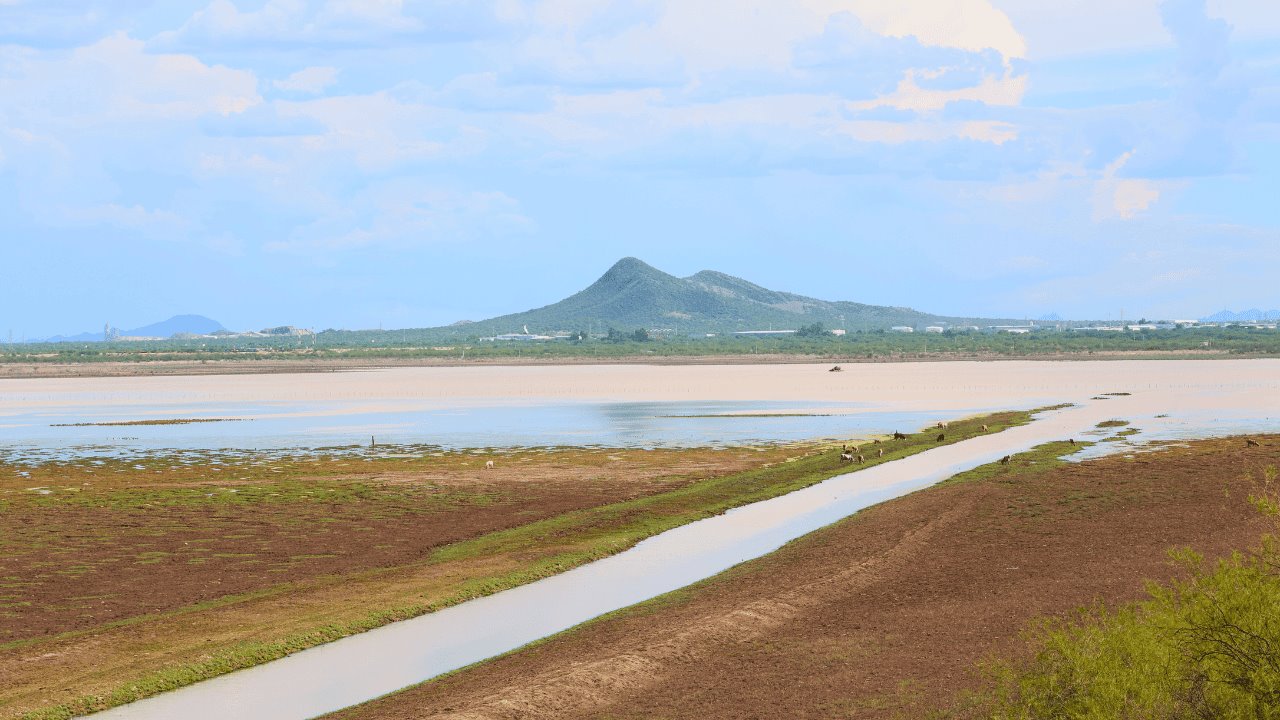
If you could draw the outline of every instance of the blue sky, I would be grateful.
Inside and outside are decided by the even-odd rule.
[[[206,314],[238,330],[286,323],[314,328],[416,327],[487,317],[556,301],[588,284],[618,258],[632,254],[677,275],[715,268],[771,287],[821,297],[974,315],[1181,318],[1228,308],[1280,308],[1280,9],[1270,0],[623,0],[617,2],[484,0],[200,0],[196,2],[0,0],[0,331],[35,337],[112,325],[129,328],[184,312]]]

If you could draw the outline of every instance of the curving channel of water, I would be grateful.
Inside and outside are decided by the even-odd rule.
[[[1169,397],[1090,399],[1073,408],[1045,413],[1032,424],[930,450],[901,460],[838,476],[800,491],[744,507],[662,533],[622,553],[537,582],[308,650],[282,659],[94,715],[95,720],[228,720],[301,720],[356,704],[514,649],[599,616],[685,586],[772,551],[787,542],[869,506],[935,484],[953,474],[1048,441],[1083,435],[1100,421],[1114,417],[1148,416]]]

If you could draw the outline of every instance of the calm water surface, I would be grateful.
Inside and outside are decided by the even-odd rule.
[[[15,462],[107,456],[125,457],[169,450],[220,450],[261,451],[366,448],[372,440],[383,446],[428,446],[447,449],[564,446],[651,447],[703,447],[785,442],[827,437],[849,437],[900,428],[907,432],[940,416],[934,411],[901,412],[866,408],[853,403],[825,403],[820,414],[808,413],[814,403],[786,402],[577,402],[573,403],[492,405],[422,408],[407,402],[402,410],[364,412],[343,404],[284,403],[199,406],[182,408],[90,406],[71,405],[5,414],[0,403],[0,457]],[[77,424],[135,421],[150,418],[225,418],[231,421],[167,425],[102,426]]]

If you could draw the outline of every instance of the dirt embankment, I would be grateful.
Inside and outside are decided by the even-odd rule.
[[[1243,439],[1203,441],[1153,454],[1111,458],[1049,469],[1013,464],[987,479],[950,483],[878,506],[705,583],[595,622],[525,650],[334,716],[343,720],[538,718],[872,718],[921,717],[953,705],[959,692],[985,684],[975,665],[985,657],[1028,652],[1019,632],[1036,617],[1064,614],[1098,600],[1114,604],[1142,597],[1144,579],[1167,579],[1174,571],[1165,554],[1170,547],[1190,546],[1211,556],[1254,545],[1268,524],[1246,501],[1249,480],[1269,465],[1280,465],[1280,436],[1265,436],[1260,447],[1247,447]]]

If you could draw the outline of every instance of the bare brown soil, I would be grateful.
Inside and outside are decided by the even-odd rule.
[[[1255,545],[1268,523],[1245,502],[1250,478],[1280,463],[1280,436],[1258,436],[1261,447],[1247,447],[1243,439],[1202,441],[1153,453],[1050,468],[1029,466],[1000,468],[989,478],[950,483],[877,506],[709,581],[584,626],[507,656],[333,716],[344,720],[534,718],[917,718],[952,707],[960,692],[985,685],[976,664],[991,655],[1018,656],[1029,651],[1020,633],[1035,617],[1063,615],[1099,600],[1111,604],[1141,598],[1145,579],[1164,580],[1176,572],[1165,554],[1170,547],[1190,546],[1212,557]]]
[[[1084,361],[1105,360],[1250,358],[1268,355],[1233,354],[1229,351],[1212,349],[1211,350],[1061,352],[1024,356],[1011,356],[994,353],[908,353],[870,358],[838,355],[752,354],[690,356],[668,356],[646,355],[609,357],[495,358],[475,358],[466,360],[450,357],[396,358],[285,358],[230,360],[105,361],[84,363],[30,362],[0,362],[0,378],[50,378],[258,374],[332,372],[400,367],[549,366],[576,365],[738,365],[836,363],[845,364],[870,363],[972,361]]]
[[[664,491],[702,479],[780,460],[794,449],[726,450],[570,450],[481,456],[459,453],[430,458],[362,460],[345,458],[222,466],[218,469],[152,463],[139,470],[130,462],[40,467],[17,479],[12,469],[0,468],[0,497],[0,643],[50,636],[286,583],[420,562],[442,545],[585,508]],[[488,457],[495,457],[495,468],[482,467]]]

